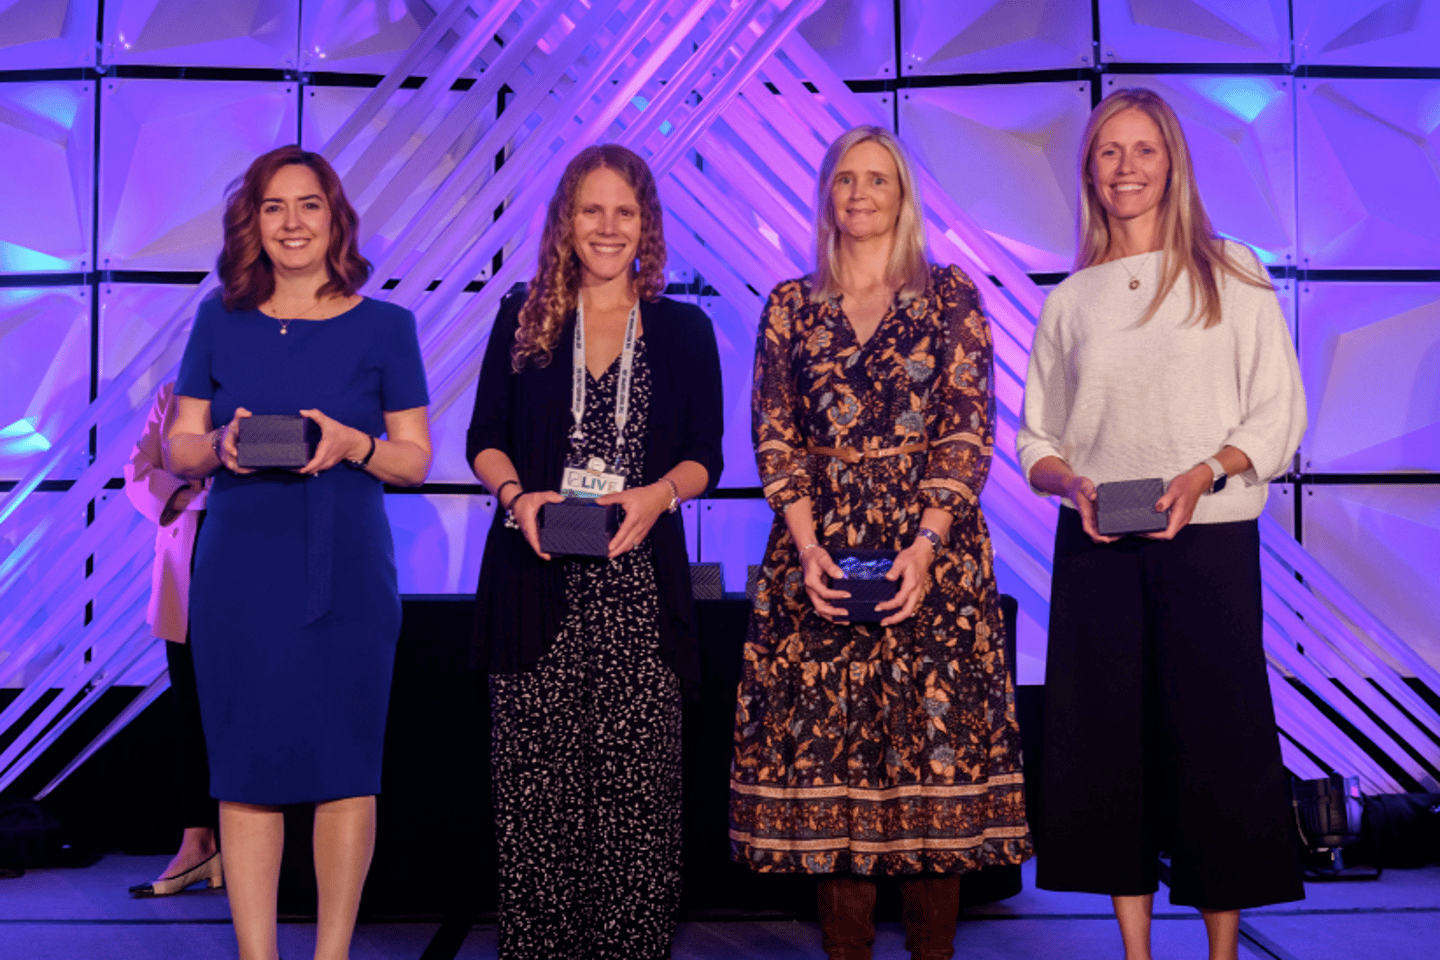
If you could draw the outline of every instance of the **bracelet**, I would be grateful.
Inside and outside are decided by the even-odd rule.
[[[363,470],[367,468],[375,452],[377,444],[376,436],[368,435],[369,442],[369,447],[366,455],[360,460],[348,459],[346,463],[356,469]]]
[[[502,509],[509,510],[509,505],[505,505],[502,500],[502,494],[507,486],[512,485],[521,486],[517,479],[511,479],[503,482],[495,491],[496,502],[502,505]],[[516,498],[521,494],[518,492]],[[513,505],[513,498],[511,502]]]
[[[931,544],[933,550],[938,551],[941,547],[943,543],[943,539],[938,532],[926,527],[922,527],[917,532],[916,543],[923,539],[927,541]]]
[[[215,431],[214,435],[211,441],[211,447],[214,454],[221,467],[224,466],[223,456],[221,451],[221,447],[226,431],[226,427],[221,427]]]
[[[820,547],[819,541],[815,541],[804,546],[800,551],[800,556],[803,557],[806,551],[810,549]]]
[[[670,503],[667,508],[667,512],[674,513],[680,505],[681,501],[677,486],[673,480],[667,476],[663,476],[659,478],[671,487],[672,497]]]

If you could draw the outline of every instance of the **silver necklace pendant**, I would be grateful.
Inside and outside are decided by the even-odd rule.
[[[1129,283],[1129,289],[1134,290],[1138,289],[1140,285],[1140,280],[1137,278],[1132,278]]]

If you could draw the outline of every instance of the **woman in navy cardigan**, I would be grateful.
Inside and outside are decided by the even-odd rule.
[[[491,675],[492,763],[501,877],[500,957],[587,956],[667,957],[680,894],[680,684],[698,679],[695,619],[678,504],[712,487],[721,472],[722,393],[718,355],[709,319],[696,307],[663,298],[665,252],[661,208],[652,174],[642,159],[622,147],[607,145],[583,150],[568,167],[550,203],[536,276],[525,293],[513,292],[501,304],[483,364],[466,449],[474,472],[496,495],[500,507],[485,546],[477,598],[477,631],[481,658]],[[538,511],[561,498],[562,476],[578,471],[610,491],[597,502],[621,505],[625,516],[605,558],[552,558],[539,548]]]

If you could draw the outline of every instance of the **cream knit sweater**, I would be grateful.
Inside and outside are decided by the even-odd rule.
[[[1037,461],[1052,454],[1095,482],[1161,477],[1165,483],[1231,444],[1248,454],[1253,468],[1230,479],[1222,492],[1201,497],[1191,522],[1211,523],[1253,519],[1263,510],[1269,480],[1286,472],[1306,426],[1305,400],[1293,343],[1274,292],[1227,277],[1221,278],[1222,322],[1208,330],[1187,318],[1190,302],[1188,278],[1183,274],[1153,317],[1141,327],[1136,325],[1158,287],[1161,254],[1137,255],[1084,269],[1066,279],[1047,297],[1037,329],[1026,382],[1023,423],[1017,437],[1017,452],[1027,479]],[[1226,253],[1244,268],[1261,269],[1248,248],[1226,241]],[[1142,282],[1137,290],[1128,289],[1132,275]]]

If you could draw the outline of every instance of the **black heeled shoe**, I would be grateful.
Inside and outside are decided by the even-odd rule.
[[[167,896],[179,893],[202,880],[208,881],[208,889],[221,889],[224,885],[222,862],[218,851],[208,858],[195,866],[172,877],[161,878],[151,882],[130,886],[129,893],[133,896],[139,898]]]

